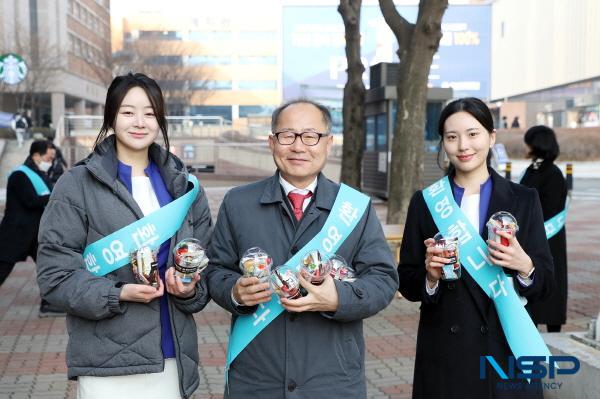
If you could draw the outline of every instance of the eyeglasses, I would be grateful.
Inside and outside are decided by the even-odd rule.
[[[295,142],[297,137],[300,137],[301,141],[304,145],[310,146],[314,146],[318,144],[321,137],[328,136],[328,133],[320,133],[313,130],[306,130],[301,132],[297,132],[292,130],[285,130],[277,132],[273,134],[277,140],[279,144],[284,145],[291,145]]]

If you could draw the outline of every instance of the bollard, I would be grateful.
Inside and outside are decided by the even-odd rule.
[[[568,191],[572,191],[573,187],[573,164],[571,163],[567,163],[566,166],[566,181],[567,189]]]
[[[506,162],[505,174],[505,178],[509,180],[511,180],[511,173],[512,165],[510,161],[508,162]]]

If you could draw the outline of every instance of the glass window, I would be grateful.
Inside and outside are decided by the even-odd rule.
[[[181,65],[183,64],[182,57],[180,56],[153,56],[148,58],[148,62],[151,64],[156,65]]]
[[[82,55],[81,54],[81,41],[77,38],[75,38],[74,47],[74,53],[78,56]]]
[[[277,56],[239,56],[239,64],[244,65],[254,65],[252,64],[261,65],[277,65]]]
[[[164,90],[183,90],[185,87],[185,81],[177,80],[160,80],[162,81],[158,81],[159,86]]]
[[[438,128],[438,124],[439,116],[443,107],[441,102],[428,102],[426,109],[426,124],[425,128],[424,135],[425,140],[439,141]],[[396,124],[397,103],[393,100],[391,109],[392,115],[392,126],[393,124],[392,139],[395,132]],[[390,148],[391,146],[391,140],[390,142]]]
[[[378,150],[387,150],[387,114],[380,114],[376,116],[376,132],[377,130],[376,137],[377,137],[376,142],[376,146]]]
[[[189,31],[189,40],[192,41],[203,42],[222,41],[231,40],[233,34],[229,31]]]
[[[141,30],[139,33],[139,39],[147,39],[168,40],[181,40],[181,36],[180,32],[176,31],[154,31]]]
[[[230,65],[232,62],[232,56],[209,56],[203,55],[201,56],[189,56],[186,62],[190,65]]]
[[[425,136],[425,140],[432,141],[437,141],[440,137],[438,133],[438,122],[442,109],[442,102],[428,102],[426,109],[426,119]]]
[[[232,106],[190,106],[190,115],[216,116],[220,116],[225,119],[230,121],[232,118]]]
[[[365,150],[369,151],[374,150],[375,146],[375,137],[376,133],[375,118],[374,116],[370,116],[366,118],[365,135]]]
[[[242,80],[244,81],[239,81],[238,88],[241,90],[273,90],[277,89],[277,81],[273,80],[264,80],[248,81]]]
[[[277,31],[240,31],[240,37],[242,40],[255,41],[273,41],[277,40]]]
[[[232,81],[224,81],[220,80],[216,81],[207,81],[200,80],[191,82],[191,88],[197,90],[232,90]]]
[[[269,116],[271,115],[275,107],[274,106],[251,105],[253,106],[239,106],[239,117],[247,117],[252,115]]]

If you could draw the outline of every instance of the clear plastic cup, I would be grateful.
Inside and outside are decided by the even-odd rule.
[[[331,264],[326,256],[322,255],[318,250],[311,250],[305,254],[302,258],[300,266],[300,273],[304,279],[315,285],[320,285],[331,271]]]
[[[488,239],[501,244],[505,246],[509,246],[509,239],[506,238],[499,235],[498,232],[505,232],[512,236],[516,234],[519,228],[516,218],[508,212],[504,211],[500,211],[493,214],[487,222],[488,234]]]
[[[245,277],[257,277],[260,281],[262,283],[268,282],[271,271],[272,263],[272,259],[267,252],[258,247],[253,247],[244,252],[240,260],[239,265],[240,269]]]
[[[133,273],[136,281],[141,284],[149,285],[155,287],[159,287],[159,281],[157,257],[157,252],[149,247],[145,246],[131,252],[130,259]]]
[[[209,259],[207,258],[205,250],[200,243],[200,241],[194,238],[188,238],[180,241],[173,249],[173,256],[175,271],[175,275],[181,278],[181,281],[185,284],[191,283],[195,274],[200,273],[208,266]]]
[[[300,287],[300,283],[298,279],[296,271],[290,266],[282,265],[271,271],[270,280],[270,284],[272,289],[279,297],[293,299],[297,298],[301,296]]]
[[[437,233],[434,237],[435,242],[435,246],[444,250],[438,256],[449,259],[449,263],[445,264],[442,268],[442,280],[452,281],[460,278],[462,269],[460,262],[459,251],[459,242],[458,237],[444,237],[441,233]]]
[[[330,275],[335,279],[343,281],[356,281],[355,273],[354,269],[348,265],[345,259],[341,256],[336,254],[329,258],[330,266],[331,268]]]

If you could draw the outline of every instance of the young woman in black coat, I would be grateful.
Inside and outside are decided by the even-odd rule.
[[[554,163],[559,154],[559,148],[554,131],[547,126],[534,126],[527,131],[524,137],[527,156],[533,161],[526,170],[520,182],[524,186],[536,189],[540,199],[544,221],[548,220],[564,210],[567,193],[566,181],[561,171]],[[547,332],[560,332],[562,326],[566,321],[568,285],[567,270],[566,237],[566,231],[564,227],[548,240],[554,263],[554,276],[556,283],[556,288],[547,300],[542,301],[532,304],[530,308],[533,321],[537,324],[547,324]]]
[[[438,230],[425,202],[422,191],[417,191],[410,202],[405,227],[398,270],[400,277],[399,291],[410,301],[421,301],[421,306],[413,386],[413,398],[542,398],[541,388],[530,385],[523,379],[502,380],[488,366],[486,378],[480,378],[480,357],[487,355],[493,356],[503,370],[508,370],[508,357],[512,354],[506,339],[493,302],[463,267],[462,277],[454,281],[441,280],[441,267],[450,260],[441,257],[441,249],[435,247],[433,238]],[[514,288],[518,294],[531,302],[547,296],[552,288],[552,261],[545,235],[541,208],[535,191],[508,181],[489,168],[489,155],[496,136],[490,111],[480,99],[466,98],[452,102],[445,107],[440,116],[439,131],[442,146],[450,162],[448,174],[455,201],[484,240],[487,240],[486,222],[496,211],[507,211],[516,217],[520,229],[513,238],[507,235],[509,246],[504,246],[487,241],[490,261],[514,278]],[[503,384],[508,381],[517,384],[509,387]],[[461,261],[465,261],[466,254],[460,253]]]

